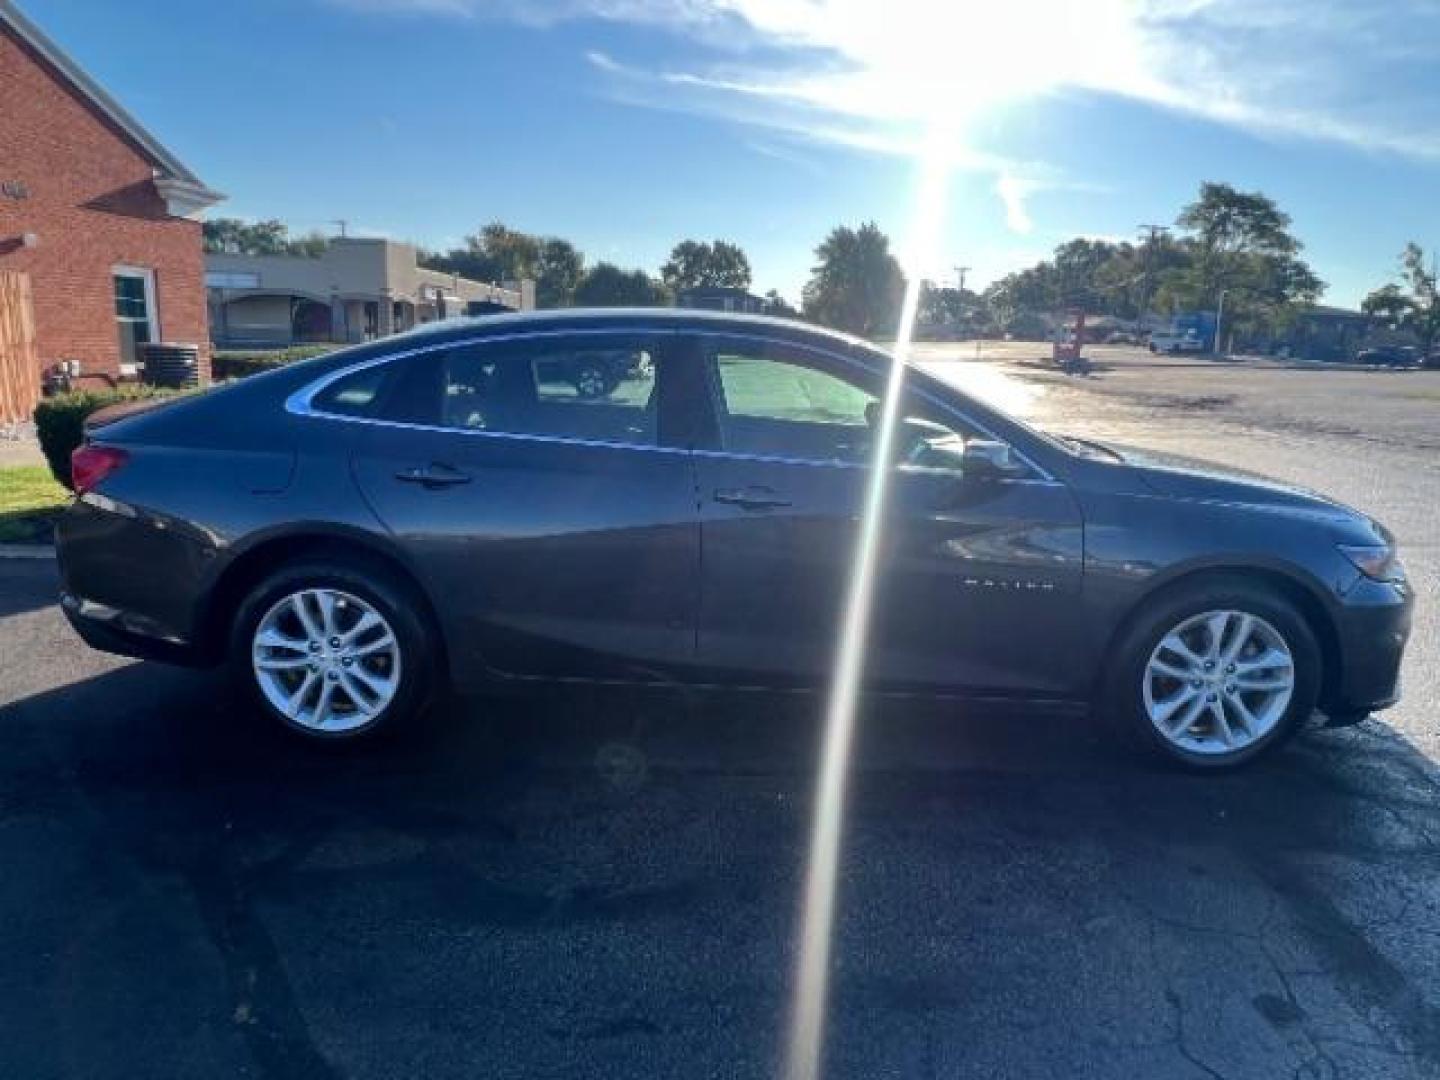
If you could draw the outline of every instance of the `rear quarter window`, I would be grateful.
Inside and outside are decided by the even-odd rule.
[[[389,364],[377,364],[348,375],[323,388],[313,399],[312,407],[318,411],[331,414],[350,416],[369,416],[373,415],[388,373]]]

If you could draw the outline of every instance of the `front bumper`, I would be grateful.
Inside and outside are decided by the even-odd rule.
[[[1400,696],[1401,666],[1412,623],[1414,594],[1408,583],[1379,582],[1362,578],[1345,595],[1336,613],[1335,626],[1339,651],[1339,678],[1332,683],[1323,707],[1333,713],[1361,713],[1381,710],[1397,702]]]

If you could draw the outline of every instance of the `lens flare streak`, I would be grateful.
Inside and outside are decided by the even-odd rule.
[[[907,282],[884,399],[858,539],[830,687],[801,915],[801,935],[785,1073],[786,1080],[817,1080],[821,1070],[844,803],[857,710],[864,669],[881,534],[884,522],[891,470],[878,465],[892,460],[906,365],[909,358],[920,293],[922,268],[932,262],[928,250],[938,235],[943,221],[953,142],[946,133],[935,132],[931,147],[920,161],[919,183],[909,241],[902,256]]]

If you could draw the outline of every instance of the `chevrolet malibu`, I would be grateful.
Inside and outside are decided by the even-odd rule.
[[[123,406],[93,417],[71,469],[78,497],[57,527],[64,611],[93,647],[167,662],[228,666],[263,712],[301,736],[345,741],[406,724],[438,693],[544,680],[801,688],[824,686],[833,661],[890,358],[866,343],[793,322],[672,310],[575,311],[458,321],[349,349],[158,406]],[[1282,743],[1318,709],[1343,724],[1394,702],[1413,601],[1391,535],[1371,518],[1319,496],[1255,477],[1040,433],[918,370],[905,377],[883,528],[866,675],[870,689],[1093,713],[1142,746],[1186,767],[1218,769],[1241,764]],[[574,373],[592,370],[610,373],[592,386]]]

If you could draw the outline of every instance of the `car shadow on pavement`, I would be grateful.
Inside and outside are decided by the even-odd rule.
[[[0,618],[48,607],[55,603],[59,587],[58,577],[53,562],[47,563],[42,560],[28,559],[0,559]],[[37,565],[48,566],[48,571],[36,573]]]
[[[7,750],[0,762],[0,858],[11,869],[0,892],[0,1026],[19,1033],[0,1053],[9,1075],[59,1075],[77,1061],[127,1074],[413,1075],[397,1062],[425,1060],[426,1075],[587,1075],[771,1075],[781,1042],[822,710],[814,697],[573,691],[503,701],[457,699],[413,733],[357,748],[300,745],[250,716],[215,675],[135,664],[22,700],[0,712]],[[1440,1065],[1435,996],[1365,926],[1366,907],[1388,913],[1394,934],[1407,933],[1407,916],[1380,879],[1435,862],[1440,822],[1432,764],[1382,724],[1314,733],[1274,760],[1232,777],[1195,777],[1134,762],[1086,723],[890,701],[868,703],[861,718],[847,818],[832,1039],[832,1075],[924,1074],[1076,1074],[1085,1047],[1088,1075],[1188,1075],[1196,1060],[1224,1074],[1292,1072],[1308,1060],[1307,1023],[1358,1041],[1352,1027],[1377,1010],[1418,1076]],[[1222,1005],[1231,1000],[1269,1041],[1238,1043]],[[1333,973],[1323,995],[1311,997],[1290,969]],[[1095,1041],[1112,1024],[1126,1037]]]

